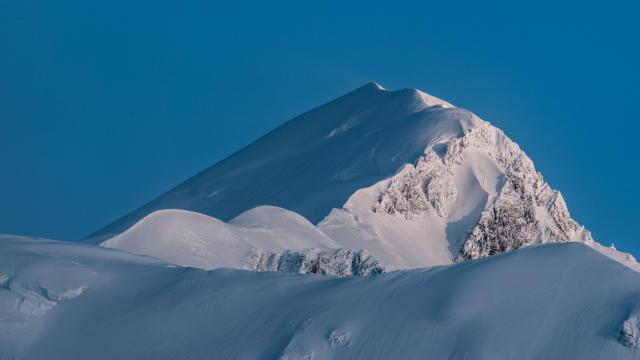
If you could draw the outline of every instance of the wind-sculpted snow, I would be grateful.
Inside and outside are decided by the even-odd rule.
[[[223,267],[242,268],[248,255],[256,249],[269,252],[281,252],[287,249],[302,250],[306,248],[317,248],[322,250],[339,248],[337,244],[326,236],[300,215],[276,207],[264,206],[253,209],[226,223],[212,217],[183,210],[165,210],[154,212],[123,233],[104,242],[102,246],[119,249],[155,257],[177,265],[198,267],[205,269],[211,269]]]
[[[0,358],[5,359],[221,359],[425,359],[637,359],[640,354],[634,346],[637,330],[633,315],[640,302],[640,274],[614,262],[583,245],[574,243],[534,246],[509,253],[447,266],[395,272],[366,277],[334,277],[222,269],[210,271],[172,266],[156,260],[106,248],[36,239],[2,237],[0,241],[0,270],[34,289],[56,289],[57,294],[83,285],[84,290],[39,314],[28,313],[6,303],[13,295],[6,287],[6,276],[0,292]]]
[[[246,211],[261,205],[273,205],[298,213],[313,223],[318,223],[330,213],[333,208],[340,208],[353,193],[390,177],[404,164],[415,162],[427,145],[452,136],[459,136],[482,121],[477,117],[446,102],[414,89],[390,91],[371,83],[324,105],[296,117],[237,153],[197,175],[163,195],[94,234],[90,242],[99,243],[106,236],[119,234],[149,214],[161,209],[184,209],[208,215],[226,222]]]
[[[61,291],[54,288],[46,287],[39,285],[35,286],[28,282],[24,282],[12,275],[4,274],[0,274],[0,288],[9,292],[3,295],[4,305],[13,307],[20,313],[35,315],[42,315],[62,301],[72,299],[80,295],[85,289],[84,285],[72,286]],[[60,276],[65,276],[61,271]]]
[[[259,250],[252,252],[248,259],[245,269],[256,271],[275,271],[291,273],[308,274],[316,274],[334,276],[367,276],[380,274],[386,272],[385,267],[376,259],[364,250],[355,251],[350,249],[339,249],[323,251],[312,248],[299,251],[287,249],[280,254],[274,253],[269,253]]]
[[[62,309],[93,290],[93,286],[101,286],[112,280],[111,276],[118,272],[126,273],[131,270],[131,266],[136,263],[143,265],[165,264],[155,260],[99,247],[5,235],[0,235],[0,359],[16,359],[29,358],[25,353],[47,325],[51,325],[51,331],[66,328],[69,323],[73,323],[74,314],[70,316]],[[66,358],[63,354],[52,352],[39,358]],[[53,318],[59,319],[53,324],[48,321]],[[105,267],[110,268],[109,272],[103,272]],[[110,296],[102,292],[101,296]]]

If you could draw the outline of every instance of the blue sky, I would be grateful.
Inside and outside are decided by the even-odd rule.
[[[636,108],[640,101],[639,45],[640,24],[636,19],[640,5],[633,1],[585,2],[396,2],[237,2],[225,5],[207,0],[176,2],[141,0],[91,2],[76,0],[57,2],[23,0],[0,3],[0,232],[73,240],[82,237],[149,200],[201,170],[217,162],[291,117],[373,80],[390,89],[416,87],[470,110],[501,128],[524,148],[552,186],[561,189],[575,218],[592,230],[597,240],[640,255],[640,239],[636,230],[636,206],[640,201],[637,138],[640,129]]]

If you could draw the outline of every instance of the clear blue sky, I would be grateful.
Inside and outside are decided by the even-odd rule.
[[[523,147],[552,186],[562,190],[574,217],[591,229],[597,240],[640,255],[636,205],[640,203],[638,146],[640,90],[638,1],[576,2],[540,1],[524,2],[351,2],[339,1],[235,2],[223,5],[215,1],[118,0],[101,2],[81,0],[55,1],[0,1],[0,232],[77,240],[225,157],[290,118],[373,79],[390,88],[416,87],[471,110],[499,127]]]

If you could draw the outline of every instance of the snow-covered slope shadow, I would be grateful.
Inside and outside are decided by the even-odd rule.
[[[109,249],[43,240],[1,238],[0,243],[0,277],[4,279],[0,288],[0,345],[3,358],[48,359],[55,355],[69,359],[211,358],[222,359],[425,359],[497,359],[635,359],[639,357],[635,335],[640,294],[640,275],[577,243],[535,246],[510,253],[448,266],[420,270],[400,271],[368,278],[340,278],[220,269],[206,272],[198,269],[174,267],[149,259]],[[30,312],[19,304],[34,299],[51,301],[46,311]],[[47,279],[60,271],[65,273],[51,284]]]

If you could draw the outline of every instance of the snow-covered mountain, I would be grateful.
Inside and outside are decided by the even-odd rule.
[[[281,254],[285,251],[366,250],[376,261],[390,269],[401,269],[440,265],[497,254],[539,243],[577,241],[612,254],[592,240],[589,231],[572,219],[562,195],[547,184],[528,156],[500,130],[472,113],[415,89],[390,91],[373,82],[293,119],[242,150],[98,232],[86,241],[157,257],[177,264],[210,269],[220,267],[261,268],[252,263],[261,256]],[[166,211],[173,208],[191,211]]]
[[[640,359],[640,266],[632,256],[597,244],[586,229],[573,220],[561,194],[547,184],[524,152],[501,131],[473,114],[415,89],[389,91],[376,84],[370,84],[294,119],[239,152],[100,231],[83,244],[0,235],[0,360],[9,359],[374,359]]]
[[[178,267],[153,259],[102,247],[29,238],[0,237],[0,359],[411,359],[640,359],[639,313],[640,274],[609,259],[578,243],[538,245],[507,254],[441,267],[400,271],[364,278],[345,278],[277,273],[258,273],[229,269],[205,270]]]
[[[469,114],[461,110],[453,109],[449,104],[415,90],[388,91],[373,82],[348,94],[304,114],[286,123],[235,154],[197,175],[146,205],[99,231],[93,235],[119,234],[152,211],[171,208],[183,209],[201,213],[227,221],[247,210],[260,205],[274,205],[300,214],[313,223],[319,222],[334,208],[340,208],[354,192],[395,174],[400,165],[413,162],[424,150],[425,144],[440,136],[449,137],[462,133],[461,126],[469,127]],[[440,115],[445,108],[452,112],[465,115]],[[436,124],[442,119],[446,124]]]

